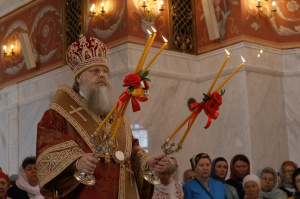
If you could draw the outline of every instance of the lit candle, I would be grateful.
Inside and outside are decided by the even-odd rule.
[[[258,6],[260,6],[260,0],[258,0]]]
[[[191,128],[193,124],[197,117],[197,116],[193,118],[185,133],[181,139],[181,140],[179,141],[183,143]]]
[[[152,28],[154,33],[150,43],[149,46],[148,46],[142,61],[141,63],[138,71],[140,71],[142,68],[147,57],[151,47],[153,43],[156,36],[156,31],[151,25],[151,29]]]
[[[100,132],[102,128],[106,122],[108,120],[115,110],[117,106],[117,104],[116,104],[109,113],[106,117],[100,124],[99,127],[95,130],[99,132]]]
[[[194,112],[193,112],[179,125],[169,137],[171,140],[177,133],[185,124],[194,114]]]
[[[276,2],[274,1],[273,0],[272,5],[273,9],[271,10],[276,11],[275,5],[276,7]]]
[[[5,53],[6,53],[7,47],[6,45],[3,46],[4,52]]]
[[[101,5],[102,11],[104,11],[104,2],[102,2]]]
[[[225,50],[227,54],[228,55],[219,71],[219,72],[215,78],[212,84],[207,93],[208,94],[211,92],[215,84],[224,68],[230,56],[230,54],[225,48]]]
[[[11,53],[14,53],[14,45],[11,45]]]
[[[161,48],[152,59],[148,64],[143,71],[144,74],[150,66],[161,52],[165,47],[167,44],[168,40],[167,40],[162,36],[165,42],[165,43]]]
[[[118,122],[116,128],[114,130],[113,134],[111,138],[111,140],[115,140],[118,130],[122,121],[124,115],[126,111],[128,104],[130,100],[127,100],[125,103],[125,105],[122,111],[121,116],[119,116]]]
[[[142,54],[135,70],[135,73],[137,73],[141,70],[138,69],[143,67],[140,67],[140,65],[146,52],[147,48],[151,41],[152,35],[152,34],[147,28],[147,32],[149,33],[149,36],[146,44]]]
[[[232,75],[229,75],[217,88],[213,91],[216,92],[221,89],[221,88],[234,74],[244,65],[245,61],[243,57],[241,55],[241,57],[243,61],[243,63],[230,74]]]

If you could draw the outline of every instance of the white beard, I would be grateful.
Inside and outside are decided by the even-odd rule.
[[[96,86],[92,85],[88,85],[83,87],[82,91],[86,96],[87,105],[89,109],[99,116],[101,116],[105,117],[111,110],[115,104],[114,102],[115,102],[114,98],[112,94],[112,89],[109,83],[107,83],[107,86],[101,87]]]

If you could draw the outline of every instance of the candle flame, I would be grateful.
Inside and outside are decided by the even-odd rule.
[[[164,36],[161,37],[164,39],[165,43],[169,42],[168,41]]]
[[[162,1],[160,1],[160,3],[162,6],[164,2]]]
[[[104,3],[102,1],[101,6],[102,7],[104,7]]]
[[[156,29],[151,26],[152,29],[155,34],[157,32]]]
[[[226,52],[229,57],[230,53],[225,49]]]
[[[273,0],[272,5],[275,6],[276,4],[275,0],[274,2]]]
[[[149,33],[151,35],[152,34],[151,31],[150,32],[147,28],[148,35]]]
[[[243,63],[247,62],[245,60],[245,59],[241,56]]]
[[[11,49],[14,49],[14,45],[11,45]]]
[[[6,44],[5,46],[4,44],[3,49],[6,50],[7,48]]]

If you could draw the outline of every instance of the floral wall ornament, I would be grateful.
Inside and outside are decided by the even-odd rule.
[[[299,4],[296,2],[298,1],[292,0],[291,1],[287,3],[287,7],[290,12],[294,12],[298,10],[299,8]]]

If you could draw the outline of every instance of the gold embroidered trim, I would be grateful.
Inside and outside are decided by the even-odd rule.
[[[50,108],[56,111],[63,116],[66,120],[72,124],[72,125],[78,132],[84,140],[88,145],[93,152],[95,151],[95,150],[91,142],[90,141],[90,137],[83,127],[65,110],[59,105],[55,103],[52,103],[50,106]]]
[[[78,145],[72,140],[55,145],[47,149],[41,153],[37,160],[38,175],[40,187],[42,187],[50,181],[60,174],[60,172],[64,170],[77,159],[83,155],[84,151],[78,147]]]
[[[121,199],[125,199],[125,184],[126,170],[126,166],[123,164],[121,164],[120,167],[119,183],[119,189],[118,198]]]
[[[141,195],[142,192],[143,180],[144,174],[148,166],[149,159],[151,158],[147,153],[147,152],[142,149],[142,148],[138,146],[134,146],[132,150],[131,163],[132,161],[132,169],[135,174],[136,174],[135,179],[136,177],[136,183],[138,187],[138,190]]]

